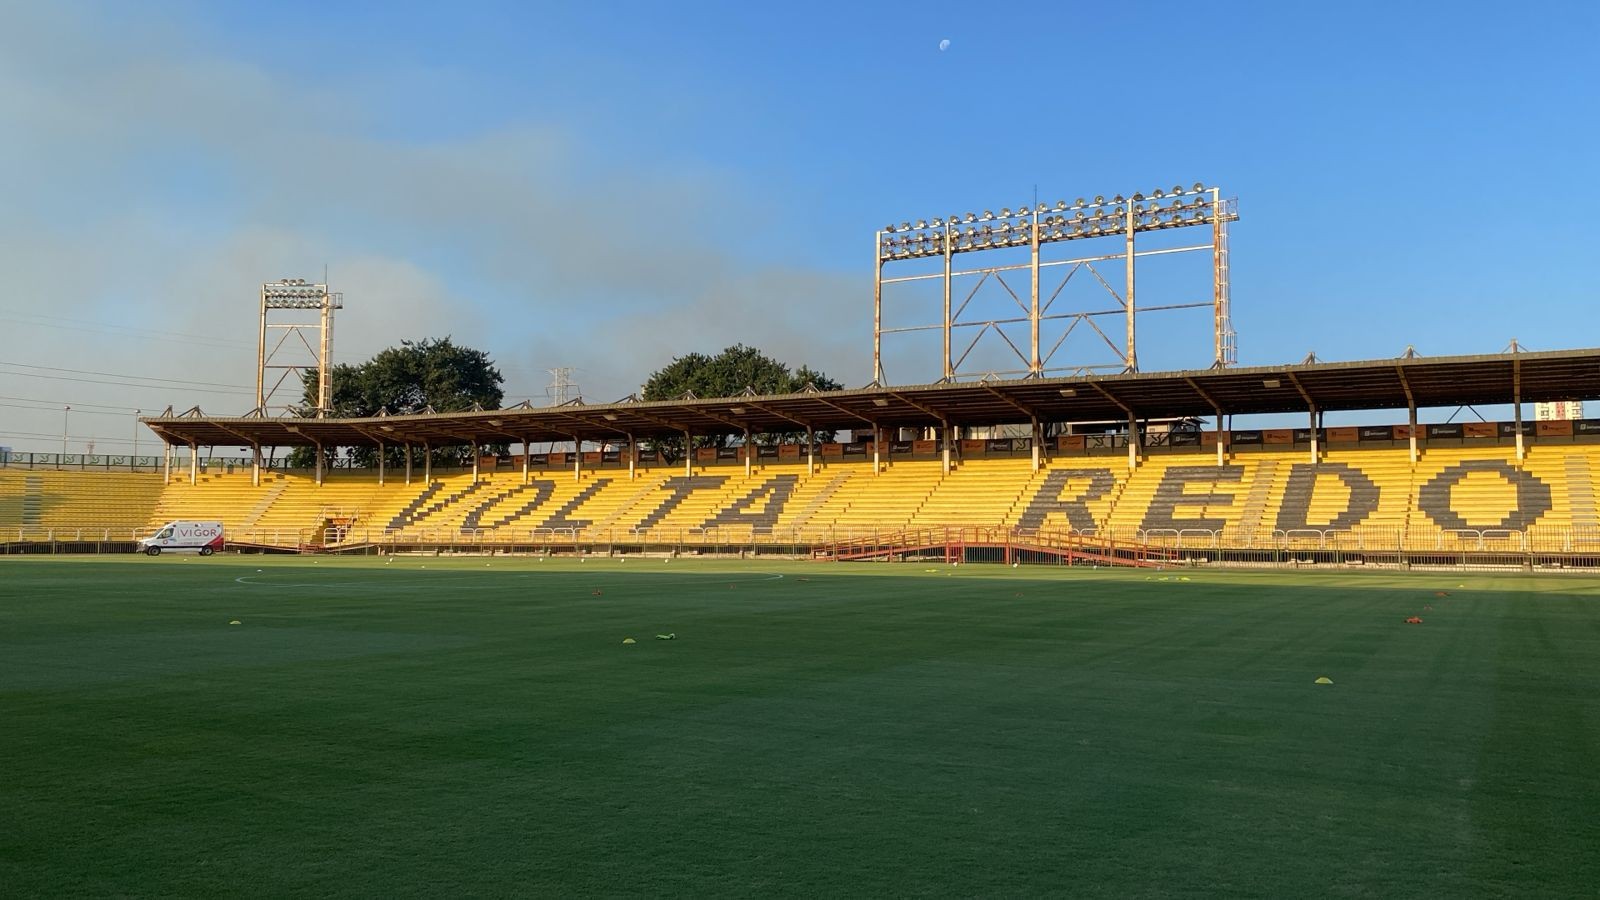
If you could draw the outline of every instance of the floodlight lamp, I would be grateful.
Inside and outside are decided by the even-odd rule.
[[[1080,197],[1076,199],[1075,208],[1083,208],[1086,204],[1085,198]]]
[[[1094,199],[1094,204],[1099,205],[1104,204],[1106,198],[1102,195],[1097,195]]]
[[[922,220],[918,220],[915,226],[916,229],[926,229],[927,225],[926,221]]]
[[[1124,203],[1124,198],[1119,194],[1114,196],[1112,203]]]
[[[1203,183],[1197,181],[1193,186],[1193,191],[1197,193],[1201,192],[1205,189]]]
[[[1036,209],[1036,213],[1045,213],[1049,211],[1049,205],[1041,202]]]
[[[1158,188],[1152,192],[1152,197],[1157,199],[1161,198],[1165,196],[1164,192]]]
[[[931,222],[932,227],[937,228],[943,227],[943,221],[939,218],[934,218]]]
[[[1131,199],[1137,202],[1146,199],[1142,193],[1135,193]]]
[[[963,223],[971,223],[975,221],[976,217],[974,213],[970,212],[964,215]]]
[[[895,225],[891,223],[883,230],[888,233],[895,233],[897,229]]]
[[[1175,185],[1172,189],[1171,193],[1174,195],[1183,194],[1183,189],[1181,185]]]
[[[902,231],[911,231],[911,226],[909,222],[904,222],[898,227]]]
[[[1066,201],[1062,200],[1057,202],[1055,208],[1058,211],[1063,211],[1067,209]]]
[[[1000,215],[1003,218],[1008,218],[1011,216],[1011,212],[1009,208],[1002,208]]]
[[[981,220],[985,221],[992,220],[994,216],[993,212],[989,210],[985,210],[980,218]]]

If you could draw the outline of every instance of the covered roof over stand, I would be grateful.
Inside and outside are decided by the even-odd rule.
[[[214,446],[350,446],[376,443],[556,442],[579,438],[592,441],[708,433],[797,431],[809,426],[821,431],[872,427],[923,427],[940,423],[982,426],[1029,422],[1075,422],[1200,416],[1303,412],[1312,407],[1325,411],[1510,403],[1517,394],[1524,403],[1600,397],[1600,348],[1450,357],[1423,357],[1282,366],[866,388],[833,392],[528,408],[363,418],[316,419],[206,416],[201,413],[140,419],[168,443]]]

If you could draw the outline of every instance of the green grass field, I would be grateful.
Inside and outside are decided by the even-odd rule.
[[[1167,572],[771,562],[306,559],[170,556],[0,561],[0,892],[9,895],[850,895],[1594,896],[1600,870],[1600,578],[1454,574]]]

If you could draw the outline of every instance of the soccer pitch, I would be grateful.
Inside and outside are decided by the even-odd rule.
[[[878,895],[1591,896],[1600,877],[1600,578],[1567,576],[1082,570],[917,564],[402,558],[159,557],[0,561],[0,864],[8,895]]]

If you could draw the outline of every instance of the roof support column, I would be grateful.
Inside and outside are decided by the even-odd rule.
[[[815,474],[815,460],[814,456],[815,448],[815,433],[813,427],[807,426],[807,474],[811,475]]]
[[[1139,458],[1139,447],[1141,440],[1139,427],[1136,417],[1130,413],[1128,420],[1128,432],[1127,436],[1128,454],[1128,465],[1130,473],[1137,469]]]
[[[383,486],[385,482],[386,463],[385,456],[385,448],[383,443],[380,439],[377,443],[378,453],[378,485]]]
[[[942,473],[947,476],[951,473],[951,456],[952,428],[948,421],[944,421],[942,432]]]
[[[1418,449],[1417,420],[1417,407],[1413,403],[1408,405],[1409,439],[1409,449],[1410,461],[1413,466],[1418,462],[1419,453]]]
[[[1514,421],[1516,458],[1520,463],[1525,457],[1525,445],[1522,425],[1523,421],[1523,413],[1520,386],[1520,363],[1513,357],[1513,377]]]
[[[1217,466],[1221,469],[1225,464],[1225,448],[1227,431],[1224,430],[1224,417],[1220,408],[1215,408],[1216,420],[1216,446]]]
[[[522,461],[522,469],[523,485],[531,484],[530,458],[531,454],[531,444],[525,435],[522,444],[523,448]]]
[[[324,481],[324,468],[325,462],[324,458],[323,445],[320,443],[315,443],[315,483],[320,487]]]
[[[424,483],[431,483],[431,447],[428,441],[423,441],[424,455]]]
[[[685,441],[684,450],[684,475],[688,477],[693,475],[693,455],[694,451],[691,433],[686,429],[684,432]]]
[[[1036,474],[1041,468],[1041,454],[1042,432],[1039,420],[1035,416],[1031,421],[1031,471]]]
[[[197,444],[190,440],[189,445],[190,452],[189,479],[191,485],[197,484],[198,451]]]
[[[582,469],[582,460],[581,437],[573,435],[574,447],[574,482],[581,481]]]
[[[629,433],[627,436],[627,452],[628,476],[630,480],[636,479],[636,468],[637,450],[633,434]]]
[[[261,482],[262,454],[259,443],[254,443],[252,446],[252,486],[259,487]]]
[[[1313,405],[1309,412],[1310,428],[1311,435],[1310,440],[1310,462],[1315,465],[1320,461],[1319,444],[1318,414],[1316,409]]]
[[[744,442],[743,449],[745,476],[746,478],[750,477],[752,470],[751,454],[753,447],[751,440],[751,433],[747,427],[744,433]]]
[[[163,436],[163,485],[170,485],[171,481],[172,445],[166,441],[165,436]]]
[[[474,437],[470,449],[472,461],[472,484],[478,484],[480,471],[479,448],[476,440]]]
[[[413,464],[413,457],[412,446],[408,441],[404,446],[405,468],[405,484],[408,485],[412,482]]]
[[[874,476],[880,475],[882,469],[881,462],[880,448],[881,442],[881,431],[875,423],[873,429],[873,452]]]

